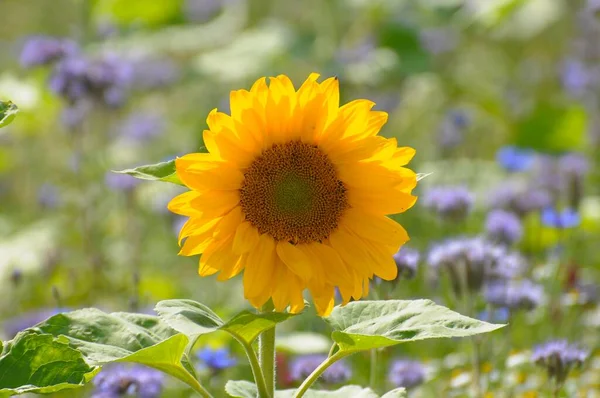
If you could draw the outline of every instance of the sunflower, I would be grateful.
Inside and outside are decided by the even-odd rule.
[[[410,191],[417,185],[416,173],[404,167],[416,153],[412,148],[398,147],[396,139],[376,135],[387,120],[387,113],[371,110],[375,104],[367,100],[354,100],[340,107],[338,79],[332,77],[318,84],[318,74],[311,74],[297,91],[287,76],[259,79],[250,90],[232,91],[230,95],[231,116],[214,110],[209,113],[203,137],[208,153],[192,153],[176,159],[177,176],[191,190],[174,198],[169,204],[171,212],[190,217],[180,231],[181,255],[190,256],[201,254],[198,273],[205,277],[219,272],[218,280],[230,279],[243,271],[244,296],[257,309],[271,299],[276,310],[296,313],[304,308],[303,290],[309,289],[319,315],[327,316],[333,308],[335,287],[339,289],[344,304],[368,295],[369,280],[376,276],[390,281],[398,275],[393,255],[409,238],[403,227],[385,215],[406,211],[417,201]]]

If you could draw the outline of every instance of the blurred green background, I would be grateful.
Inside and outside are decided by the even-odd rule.
[[[249,87],[259,76],[289,75],[297,86],[312,72],[340,78],[342,102],[367,97],[391,115],[382,133],[418,150],[411,167],[419,173],[433,173],[420,182],[415,194],[424,197],[437,186],[465,186],[474,197],[467,216],[448,221],[424,202],[397,218],[411,234],[410,246],[422,252],[417,277],[387,286],[375,285],[371,298],[429,298],[460,311],[447,283],[431,284],[426,252],[440,240],[484,234],[487,216],[500,186],[514,185],[525,191],[542,188],[551,193],[554,208],[573,207],[582,221],[570,229],[544,224],[539,210],[520,218],[525,234],[514,246],[528,261],[527,277],[543,285],[548,299],[531,311],[512,314],[509,328],[482,338],[482,384],[494,396],[544,396],[545,373],[528,362],[530,348],[550,338],[563,337],[582,344],[593,353],[583,369],[570,380],[563,396],[599,397],[600,389],[599,327],[600,237],[600,122],[598,114],[600,79],[600,7],[597,1],[549,0],[317,0],[297,1],[253,0],[4,0],[0,5],[0,99],[14,101],[21,110],[14,123],[0,131],[0,320],[4,339],[12,338],[8,325],[30,326],[39,312],[95,306],[105,310],[150,311],[157,300],[188,297],[207,304],[226,317],[246,307],[239,278],[223,284],[197,276],[197,258],[178,257],[177,234],[182,221],[165,209],[168,201],[184,189],[167,183],[137,182],[127,176],[115,176],[110,171],[166,160],[201,149],[206,115],[215,107],[227,112],[229,90]],[[422,397],[471,396],[470,344],[462,340],[419,342],[383,353],[382,376],[392,358],[407,355],[428,365],[427,382],[410,393]],[[39,50],[25,59],[24,50],[32,35],[72,40],[86,59],[110,57],[105,86],[81,100],[57,88],[57,79],[69,76],[56,61],[33,67],[30,61],[43,58]],[[327,327],[310,310],[282,327],[281,336],[298,329],[327,337]],[[239,351],[240,365],[211,377],[215,390],[227,378],[250,378],[250,371]],[[514,147],[529,154],[534,165],[526,168],[500,157],[499,150]],[[353,384],[368,385],[368,357],[352,357]],[[570,153],[583,158],[588,166],[581,173],[561,171],[561,159]],[[169,381],[163,396],[191,395],[181,385]],[[586,302],[580,301],[582,281],[597,288]],[[229,346],[230,341],[216,334],[200,344]],[[482,294],[477,295],[473,316],[487,308]],[[577,177],[575,186],[564,187],[564,175]],[[304,344],[292,344],[290,356]]]

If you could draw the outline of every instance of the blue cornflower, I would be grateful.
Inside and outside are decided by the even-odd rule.
[[[512,146],[505,146],[498,151],[496,157],[499,164],[508,171],[513,172],[525,171],[531,168],[535,160],[535,154],[533,151]]]
[[[422,200],[424,206],[435,211],[443,219],[454,221],[459,221],[467,217],[471,210],[475,199],[474,195],[465,187],[458,186],[456,187],[435,187],[426,192]]]
[[[398,278],[403,277],[407,279],[411,279],[415,276],[420,258],[420,254],[418,250],[410,248],[403,246],[398,252],[393,255],[393,257],[398,268]]]
[[[579,225],[581,221],[579,214],[575,210],[568,208],[561,211],[551,207],[547,207],[542,213],[542,223],[549,227],[560,229],[566,229],[575,227]]]
[[[519,241],[523,235],[523,227],[521,221],[514,213],[499,209],[492,211],[488,214],[485,227],[487,236],[492,240],[504,244],[511,245]]]
[[[581,366],[590,354],[586,351],[581,349],[577,346],[573,344],[569,344],[566,340],[557,340],[553,341],[549,341],[543,344],[534,347],[531,359],[535,363],[540,366],[545,367],[550,378],[554,378],[558,384],[562,384],[568,375],[571,369]]]
[[[116,173],[112,172],[107,172],[105,175],[105,182],[108,187],[116,191],[132,191],[139,184],[140,180],[127,174]]]
[[[145,366],[137,365],[129,367],[120,364],[103,368],[99,375],[94,378],[94,382],[95,388],[92,394],[92,398],[117,398],[127,396],[133,396],[141,398],[156,398],[160,396],[163,388],[164,380],[164,376],[161,372]]]
[[[425,369],[422,363],[418,361],[407,359],[398,359],[393,362],[388,374],[388,379],[394,386],[407,388],[408,389],[418,386],[424,382],[426,374]]]
[[[315,354],[310,354],[297,357],[290,363],[290,378],[295,381],[301,381],[307,378],[321,363],[327,359],[327,355]],[[321,378],[326,384],[339,384],[348,381],[352,375],[352,371],[348,365],[343,361],[338,361],[325,370]]]
[[[35,36],[29,38],[24,45],[20,57],[21,66],[28,68],[42,65],[46,65],[59,60],[64,57],[71,55],[77,52],[78,48],[75,42],[71,40],[44,36]]]
[[[511,282],[495,281],[488,284],[485,289],[484,294],[486,301],[495,306],[507,308],[513,310],[523,309],[530,310],[540,305],[544,299],[544,293],[543,286],[534,283],[529,280],[523,280],[521,281],[509,281]]]
[[[199,351],[196,355],[198,359],[202,361],[203,365],[207,367],[214,372],[222,371],[223,370],[234,366],[237,364],[237,360],[231,356],[229,350],[225,348],[214,349],[210,347],[205,347]]]

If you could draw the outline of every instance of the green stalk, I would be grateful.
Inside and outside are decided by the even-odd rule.
[[[263,372],[267,395],[264,398],[270,398],[274,396],[275,386],[275,327],[274,327],[263,332],[259,337],[259,351],[260,367]],[[270,300],[261,308],[262,312],[271,312],[274,308],[272,301]]]
[[[371,388],[373,391],[377,391],[377,370],[378,354],[377,349],[371,349],[370,354],[370,379],[369,384]]]
[[[351,354],[350,353],[339,351],[335,353],[335,354],[328,358],[315,369],[308,378],[304,380],[295,393],[293,397],[296,398],[301,398],[316,381],[329,366],[341,359]]]
[[[260,398],[268,398],[273,396],[269,392],[265,379],[264,375],[255,352],[251,345],[241,339],[236,339],[243,347],[247,355],[253,374]]]

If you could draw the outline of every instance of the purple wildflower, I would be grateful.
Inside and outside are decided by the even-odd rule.
[[[451,149],[460,145],[464,140],[465,129],[467,128],[470,122],[469,115],[464,110],[456,109],[448,112],[443,120],[438,133],[438,137],[440,144],[443,149]]]
[[[38,202],[42,208],[56,208],[60,203],[60,195],[59,191],[57,187],[49,183],[43,183],[38,190]]]
[[[202,361],[202,365],[208,368],[214,372],[218,372],[231,367],[235,366],[237,364],[237,360],[231,356],[230,351],[226,348],[214,349],[210,347],[205,347],[196,354],[197,358]]]
[[[388,379],[394,386],[407,388],[408,389],[418,386],[424,382],[426,374],[425,369],[421,362],[408,359],[398,359],[393,362],[388,374]]]
[[[532,212],[539,211],[548,206],[552,203],[552,197],[546,190],[522,188],[509,184],[503,184],[491,192],[488,196],[490,198],[489,202],[489,206],[494,209],[502,209],[514,212],[518,216],[523,217]]]
[[[105,173],[105,182],[108,187],[114,190],[119,191],[130,191],[134,189],[138,185],[140,181],[134,177],[127,174],[116,173],[112,172]]]
[[[531,359],[536,364],[546,369],[550,378],[554,378],[558,384],[563,384],[571,369],[580,367],[590,354],[586,351],[581,349],[575,345],[569,343],[565,340],[556,340],[554,341],[549,341],[543,344],[534,347]]]
[[[407,279],[411,279],[415,276],[420,258],[420,254],[418,250],[410,248],[403,246],[398,252],[393,255],[396,265],[398,268],[398,278],[403,277]]]
[[[590,165],[588,159],[583,155],[579,153],[569,153],[559,158],[559,170],[566,175],[580,178],[585,176],[590,169]]]
[[[565,90],[571,95],[575,97],[578,97],[585,93],[589,87],[592,81],[592,76],[587,66],[582,61],[575,59],[568,59],[562,64],[561,76],[562,84]]]
[[[92,398],[115,398],[127,396],[135,396],[141,398],[158,398],[161,394],[164,382],[164,375],[160,372],[151,368],[139,365],[129,367],[120,364],[112,366],[106,367],[93,380],[95,388],[92,394]]]
[[[486,233],[489,238],[494,241],[508,245],[511,245],[519,241],[523,235],[523,227],[521,221],[514,213],[499,209],[490,212],[487,217],[486,224]]]
[[[454,221],[460,221],[467,217],[474,203],[475,197],[466,187],[435,187],[425,193],[422,202],[424,206],[437,212],[439,216],[443,219]]]
[[[306,379],[321,363],[327,359],[326,355],[313,354],[296,357],[290,364],[290,378],[295,381],[300,381]],[[339,384],[348,381],[352,375],[352,372],[349,366],[343,361],[338,361],[329,367],[323,374],[321,379],[328,384]]]
[[[543,287],[528,280],[516,281],[504,282],[496,281],[487,285],[485,289],[484,295],[487,302],[499,307],[505,307],[514,310],[522,309],[529,310],[533,309],[539,306],[544,299],[544,294]]]
[[[67,56],[74,54],[78,51],[78,47],[74,41],[67,39],[62,39],[44,36],[35,36],[28,39],[25,43],[20,56],[20,64],[25,68],[30,68],[35,66],[46,65],[59,60]]]
[[[144,141],[155,137],[159,135],[164,131],[165,127],[164,119],[158,115],[149,113],[135,112],[137,113],[130,114],[121,124],[119,128],[121,135],[136,141]]]
[[[142,90],[147,90],[165,87],[177,81],[180,75],[180,71],[178,66],[173,60],[166,58],[151,58],[147,59],[140,59],[132,62],[133,74],[133,87]]]
[[[527,267],[526,261],[517,253],[508,251],[505,247],[496,245],[482,238],[460,238],[448,240],[434,246],[428,254],[427,261],[433,271],[438,274],[443,271],[448,274],[454,290],[458,293],[463,293],[462,283],[466,282],[466,286],[469,291],[479,291],[486,281],[498,279],[508,279],[521,275]]]

